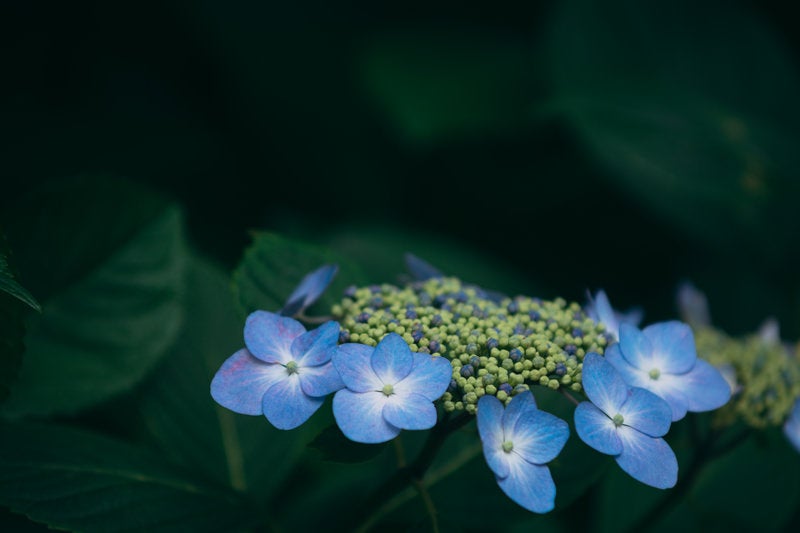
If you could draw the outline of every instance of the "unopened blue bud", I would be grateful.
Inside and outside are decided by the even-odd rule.
[[[438,326],[442,324],[443,320],[441,315],[437,314],[432,317],[430,321],[431,325],[436,326]]]
[[[417,319],[418,317],[417,312],[413,309],[410,308],[406,310],[405,317],[408,319]]]
[[[509,353],[509,357],[513,362],[517,362],[521,360],[523,356],[523,351],[518,348],[513,348]]]
[[[356,294],[357,288],[355,285],[350,285],[345,289],[343,295],[347,298],[353,299],[354,298]]]
[[[474,367],[470,365],[466,365],[461,367],[460,372],[461,376],[465,378],[467,378],[471,377],[474,373]]]
[[[431,340],[428,345],[428,350],[429,348],[430,353],[435,353],[440,351],[441,347],[441,346],[439,342],[435,340]]]
[[[558,376],[562,376],[567,373],[567,368],[565,364],[563,363],[558,363],[556,366],[555,372]]]
[[[424,334],[422,330],[414,330],[410,333],[415,343],[419,343],[419,341],[423,338]]]
[[[512,391],[512,386],[508,383],[502,383],[502,384],[498,386],[498,391],[502,391],[510,395]]]
[[[533,321],[537,321],[541,319],[541,315],[538,311],[533,310],[529,312],[529,318]]]
[[[370,314],[366,312],[362,312],[355,318],[356,322],[361,323],[367,323],[370,317]]]
[[[490,350],[499,346],[499,341],[495,338],[489,338],[486,344],[488,349]]]
[[[580,328],[574,328],[572,331],[572,336],[575,337],[582,337],[583,335],[583,330]]]
[[[516,301],[512,301],[512,302],[508,304],[507,309],[508,313],[515,314],[519,312],[519,303]]]
[[[350,340],[350,334],[349,330],[341,329],[339,333],[339,339],[338,341],[340,344],[349,342]]]
[[[480,357],[476,356],[472,356],[469,360],[471,366],[475,368],[476,369],[480,367],[481,365]]]
[[[568,344],[564,347],[564,351],[569,355],[575,355],[577,351],[577,347],[573,344]]]

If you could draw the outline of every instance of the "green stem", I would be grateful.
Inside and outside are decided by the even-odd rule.
[[[360,525],[352,530],[360,533],[365,532],[388,511],[387,506],[395,495],[410,485],[421,486],[423,477],[433,461],[437,453],[449,435],[472,420],[474,416],[464,413],[459,415],[451,420],[448,412],[442,419],[431,431],[423,448],[413,462],[406,466],[399,469],[379,487],[362,507],[366,510],[375,509],[367,517],[359,521]],[[435,520],[435,511],[431,500],[432,517],[432,521]],[[421,494],[424,502],[425,496]]]

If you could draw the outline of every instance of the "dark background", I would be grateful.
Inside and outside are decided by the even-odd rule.
[[[468,275],[476,264],[495,265],[509,276],[478,279],[506,290],[583,300],[586,289],[605,288],[618,307],[644,306],[647,322],[675,316],[674,289],[688,278],[708,293],[715,322],[733,334],[753,331],[766,316],[778,317],[786,339],[800,335],[797,212],[798,53],[797,10],[791,2],[626,2],[592,6],[593,2],[222,2],[216,1],[4,2],[0,10],[2,204],[7,207],[43,181],[82,174],[121,176],[151,184],[184,204],[192,238],[199,248],[232,268],[249,242],[248,229],[264,228],[362,253],[415,251],[457,274]]]

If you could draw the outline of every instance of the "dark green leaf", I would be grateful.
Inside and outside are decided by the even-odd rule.
[[[23,319],[24,305],[17,299],[6,293],[0,293],[0,402],[8,397],[11,385],[17,377],[20,369],[25,348],[23,341],[25,333]]]
[[[315,437],[309,446],[321,452],[323,460],[328,461],[342,463],[358,463],[368,461],[375,458],[384,450],[386,443],[376,444],[365,444],[353,442],[345,437],[336,425],[332,425],[327,427]]]
[[[130,446],[93,433],[54,426],[26,424],[0,423],[0,503],[35,520],[55,527],[84,531],[238,531],[253,521],[253,512],[237,495],[203,483],[165,463],[163,459]]]
[[[247,313],[260,309],[276,312],[283,307],[286,299],[306,274],[325,264],[333,263],[339,265],[339,271],[332,284],[319,300],[319,308],[329,311],[331,305],[340,299],[343,289],[349,284],[362,284],[364,280],[361,270],[350,262],[330,250],[291,240],[273,233],[259,232],[254,235],[254,242],[248,249],[233,276],[234,291],[242,310]]]
[[[573,0],[559,3],[553,23],[549,45],[555,107],[571,123],[597,159],[611,171],[607,175],[660,216],[672,222],[697,241],[742,252],[742,248],[764,255],[776,262],[790,250],[800,227],[800,220],[793,214],[800,190],[796,175],[800,116],[797,95],[800,90],[798,71],[775,34],[741,3],[676,1],[664,2]]]
[[[20,218],[15,219],[14,234],[24,246],[15,248],[28,267],[23,270],[44,295],[42,314],[30,318],[26,354],[19,377],[3,410],[6,416],[39,415],[76,412],[129,389],[141,380],[173,343],[181,327],[185,253],[184,231],[181,211],[148,192],[120,181],[115,189],[114,182],[80,180],[56,185],[61,197],[49,190],[39,196],[36,204],[20,210]]]
[[[415,32],[383,39],[372,43],[362,63],[364,81],[372,97],[402,138],[407,141],[428,143],[466,135],[485,135],[487,131],[496,131],[519,125],[531,100],[531,75],[534,71],[527,44],[500,36],[481,33],[444,35],[438,34],[425,35]]]
[[[228,276],[212,264],[200,258],[192,258],[188,269],[187,320],[174,350],[156,370],[144,388],[140,410],[150,437],[166,456],[220,483],[228,485],[238,490],[251,492],[259,501],[265,501],[286,476],[300,453],[319,427],[320,412],[300,428],[292,431],[281,431],[271,426],[264,417],[236,414],[216,404],[211,397],[209,387],[212,378],[225,359],[243,346],[243,320],[238,316]]]
[[[9,257],[10,253],[4,235],[0,234],[0,291],[5,292],[37,311],[41,311],[41,306],[36,300],[23,286],[18,283],[9,263]]]

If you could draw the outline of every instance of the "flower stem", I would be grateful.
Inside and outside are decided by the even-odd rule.
[[[395,495],[410,485],[414,485],[422,498],[430,515],[434,528],[434,532],[438,530],[435,507],[422,481],[425,473],[432,463],[437,453],[449,435],[472,420],[474,416],[464,413],[459,415],[451,420],[448,412],[442,419],[431,431],[423,448],[413,462],[404,467],[400,468],[379,487],[362,507],[364,510],[376,509],[360,522],[359,526],[352,529],[358,533],[365,532],[385,514],[397,506],[391,504]]]

